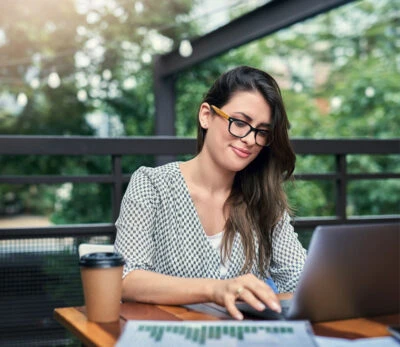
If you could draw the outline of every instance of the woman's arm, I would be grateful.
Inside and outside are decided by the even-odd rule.
[[[278,312],[281,310],[278,298],[273,292],[270,287],[253,275],[249,274],[232,279],[225,280],[192,278],[183,278],[165,275],[149,271],[141,270],[134,270],[127,275],[123,281],[123,291],[122,296],[123,300],[131,300],[148,303],[158,304],[177,305],[190,304],[204,302],[214,302],[225,307],[230,314],[235,318],[241,320],[243,316],[234,304],[237,299],[245,301],[256,309],[262,311],[267,306]]]
[[[283,217],[274,230],[272,238],[272,257],[269,271],[280,292],[294,292],[303,269],[306,258],[306,251],[302,246],[298,239],[297,235],[294,231],[293,227],[290,223],[290,217],[286,212]]]

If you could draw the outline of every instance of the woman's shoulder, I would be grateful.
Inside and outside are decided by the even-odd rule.
[[[169,186],[178,180],[179,170],[179,162],[172,162],[170,163],[156,167],[151,167],[141,166],[133,173],[126,191],[126,196],[131,199],[139,200],[146,199],[150,197],[155,198],[161,193],[167,191]]]
[[[137,169],[133,174],[133,176],[145,176],[151,180],[164,179],[170,176],[176,176],[180,174],[179,166],[179,162],[171,162],[161,166],[153,167],[142,166]]]
[[[142,187],[148,187],[150,186],[159,188],[170,184],[179,180],[180,172],[179,166],[179,162],[173,162],[157,167],[152,167],[142,166],[137,169],[132,175],[130,184]]]

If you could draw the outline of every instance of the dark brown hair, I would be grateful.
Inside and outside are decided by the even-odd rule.
[[[222,244],[224,262],[231,252],[236,231],[240,234],[244,250],[245,262],[242,269],[242,273],[250,272],[255,260],[261,275],[265,276],[270,261],[272,250],[272,234],[274,228],[285,212],[290,210],[282,183],[290,178],[294,170],[296,157],[289,140],[288,133],[289,123],[279,87],[274,79],[267,73],[258,69],[246,66],[240,66],[223,74],[217,79],[202,101],[221,108],[227,103],[237,91],[259,91],[271,108],[271,129],[273,137],[273,141],[271,145],[262,149],[256,158],[244,169],[236,173],[230,195],[225,203],[224,209],[228,214]],[[198,122],[197,151],[201,152],[206,136],[206,131]],[[258,260],[254,257],[258,250]]]

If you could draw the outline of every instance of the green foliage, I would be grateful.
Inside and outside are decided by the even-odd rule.
[[[52,222],[56,224],[81,223],[112,222],[111,209],[111,204],[112,198],[111,191],[111,187],[107,186],[106,187],[96,184],[74,184],[71,188],[70,194],[65,197],[58,195],[55,204],[56,209],[51,218]]]
[[[377,173],[388,172],[399,173],[400,171],[399,160],[398,155],[390,155],[386,156],[382,155],[351,155],[347,156],[348,166],[348,171],[352,173],[366,173],[364,172],[373,173]]]
[[[291,201],[292,207],[296,216],[335,216],[335,192],[331,182],[315,181],[296,181],[293,183],[289,183],[285,185],[285,190],[288,196],[289,201]]]
[[[326,130],[328,126],[326,117],[320,114],[317,108],[316,101],[306,93],[297,93],[291,90],[285,90],[282,92],[290,122],[290,136],[294,138],[306,138],[321,139],[326,137]]]
[[[60,3],[49,0],[7,2],[7,11],[0,12],[0,55],[2,59],[0,74],[0,97],[13,101],[19,92],[27,96],[26,106],[0,108],[0,134],[143,136],[154,134],[153,56],[176,48],[182,39],[197,36],[202,29],[195,22],[186,20],[197,1],[187,0],[134,2],[122,0],[98,4],[65,0]],[[232,67],[244,64],[261,68],[272,74],[281,87],[291,125],[290,134],[291,138],[391,138],[399,136],[400,93],[398,83],[400,57],[398,35],[400,3],[388,0],[364,0],[354,2],[248,44],[191,68],[177,76],[176,133],[180,136],[196,136],[198,107],[204,95],[217,76]],[[60,186],[0,186],[0,213],[13,204],[32,213],[52,214],[52,220],[57,223],[110,221],[110,188],[106,185],[75,185],[70,186],[68,198],[60,198]],[[73,158],[49,157],[4,157],[0,158],[1,174],[99,174],[111,172],[109,158],[80,158],[79,163]],[[399,191],[396,181],[377,182],[364,181],[349,185],[349,200],[347,208],[350,214],[399,213],[399,208],[392,193]],[[334,215],[334,189],[328,181],[298,181],[285,187],[297,216]],[[377,156],[347,157],[350,172],[399,172],[398,156],[387,157]],[[296,174],[335,172],[335,159],[322,156],[298,156]],[[123,160],[124,172],[131,172],[141,165],[154,165],[154,157],[134,156]],[[62,80],[58,88],[48,87],[47,78],[51,72],[57,72]],[[89,117],[95,111],[106,115],[95,127]],[[232,9],[231,17],[236,18],[238,14]],[[39,84],[32,84],[36,78]]]
[[[49,0],[37,0],[24,3],[18,1],[6,3],[7,11],[2,11],[0,15],[0,27],[6,38],[5,44],[0,45],[0,55],[3,61],[0,79],[7,83],[0,83],[0,92],[23,93],[28,97],[27,104],[19,114],[15,115],[8,110],[0,110],[0,120],[4,119],[5,123],[0,122],[0,133],[7,134],[39,134],[44,135],[51,134],[55,135],[74,134],[90,135],[94,132],[88,127],[83,116],[91,109],[76,101],[76,89],[71,78],[75,72],[74,55],[82,46],[76,39],[76,31],[78,26],[84,24],[84,17],[75,12],[74,1],[70,0],[63,1],[61,5]],[[63,81],[62,87],[58,89],[49,88],[45,82],[48,75],[56,70]],[[31,81],[35,77],[40,84],[34,88],[27,83]],[[59,52],[63,53],[56,59],[54,58]],[[42,16],[45,10],[47,16]]]
[[[333,173],[335,170],[335,166],[334,164],[335,158],[331,156],[323,155],[297,155],[297,163],[295,171],[295,175],[305,173]]]
[[[400,125],[399,62],[400,57],[398,35],[400,4],[386,0],[378,2],[365,0],[347,5],[238,48],[187,71],[178,79],[177,130],[179,135],[196,136],[197,108],[204,94],[218,75],[231,67],[243,64],[250,65],[264,69],[273,75],[280,85],[291,125],[290,134],[291,138],[311,138],[315,139],[338,138],[398,138]],[[396,200],[397,182],[378,184],[365,181],[357,185],[349,184],[349,201],[347,207],[349,214],[398,214],[400,210]],[[297,216],[334,216],[335,191],[330,182],[310,182],[296,181],[295,185],[289,184],[286,189]],[[334,159],[323,156],[298,156],[296,173],[331,173],[336,170]],[[360,172],[375,172],[379,167],[382,172],[399,172],[399,158],[369,156],[357,165]],[[356,166],[355,157],[349,156],[348,163],[350,170]]]
[[[87,116],[94,111],[107,114],[108,124],[100,124],[100,130],[106,128],[108,135],[152,135],[154,131],[154,99],[151,55],[161,53],[176,46],[187,35],[193,36],[195,28],[192,24],[170,25],[189,13],[193,5],[193,0],[176,0],[168,2],[150,0],[137,7],[134,2],[121,0],[100,4],[79,2],[68,0],[58,3],[51,0],[36,0],[23,3],[18,1],[6,3],[7,10],[0,13],[0,53],[2,62],[12,62],[1,65],[0,73],[0,95],[14,101],[17,93],[24,93],[27,98],[26,106],[0,109],[0,134],[49,135],[96,135],[99,130],[90,125]],[[54,223],[111,222],[111,193],[108,185],[70,184],[62,186],[28,186],[0,185],[0,213],[24,212],[50,215]],[[1,174],[57,174],[80,175],[110,173],[109,157],[75,159],[55,156],[49,157],[8,157],[0,157]],[[141,165],[154,165],[154,157],[134,156],[123,160],[124,171],[131,172]],[[58,87],[50,88],[46,80],[51,72],[56,72],[62,81]],[[69,186],[67,197],[61,194],[65,189]],[[2,32],[6,42],[1,42]],[[154,48],[154,42],[161,46]]]
[[[376,215],[389,214],[395,215],[400,213],[399,208],[400,184],[399,180],[389,179],[384,180],[377,180],[369,181],[365,180],[350,182],[348,186],[349,198],[347,209],[348,216]]]

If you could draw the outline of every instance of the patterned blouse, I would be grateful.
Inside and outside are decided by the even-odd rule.
[[[192,278],[220,278],[221,255],[219,250],[213,248],[204,231],[177,162],[173,162],[156,168],[141,167],[133,174],[123,199],[120,214],[116,223],[117,234],[114,246],[116,251],[122,254],[126,262],[124,269],[124,277],[131,271],[138,269],[152,271],[173,276]],[[306,252],[301,245],[291,225],[289,216],[286,214],[274,229],[272,243],[272,255],[268,271],[275,282],[280,292],[291,292],[295,289],[306,258]],[[239,276],[245,259],[239,234],[236,234],[233,245],[227,273],[225,278],[231,278]],[[256,262],[254,262],[251,272],[260,278]]]

